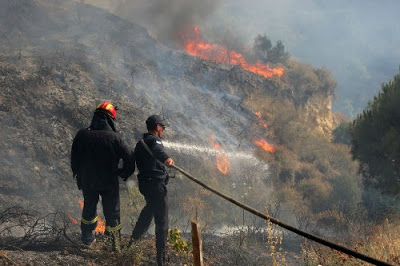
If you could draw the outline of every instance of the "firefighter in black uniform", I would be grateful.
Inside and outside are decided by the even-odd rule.
[[[116,132],[114,121],[116,117],[116,108],[109,102],[104,102],[98,106],[94,114],[91,124],[89,128],[82,129],[78,132],[73,141],[71,153],[71,167],[79,189],[82,189],[84,200],[84,204],[82,212],[81,225],[82,234],[81,239],[85,245],[89,245],[96,240],[92,232],[96,227],[98,218],[96,211],[99,198],[101,195],[104,216],[106,223],[106,230],[105,234],[111,236],[113,241],[113,248],[118,249],[117,241],[120,236],[120,205],[119,186],[118,175],[125,181],[135,171],[134,156],[132,151],[122,139],[122,136]],[[122,158],[122,168],[118,167]]]
[[[152,115],[146,120],[146,124],[148,132],[143,135],[143,140],[149,150],[148,151],[140,140],[135,147],[135,158],[137,167],[139,171],[138,177],[140,193],[144,195],[146,201],[146,205],[141,212],[137,222],[132,233],[130,244],[141,237],[149,228],[152,219],[154,216],[155,224],[157,259],[157,265],[163,265],[165,258],[165,252],[166,240],[168,229],[168,218],[167,191],[168,173],[166,168],[174,164],[173,159],[168,156],[164,149],[161,139],[165,130],[166,124],[158,115]]]

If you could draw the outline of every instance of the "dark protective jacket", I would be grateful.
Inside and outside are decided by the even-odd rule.
[[[150,133],[146,133],[143,135],[143,139],[154,155],[159,161],[155,160],[146,150],[143,145],[140,141],[136,144],[135,150],[135,154],[136,164],[138,168],[139,172],[138,177],[139,181],[143,181],[147,179],[154,178],[164,180],[168,177],[168,172],[166,166],[162,163],[169,158],[169,157],[165,151],[161,139]]]
[[[118,184],[118,175],[125,180],[135,171],[134,156],[132,151],[123,140],[121,135],[116,132],[113,120],[105,114],[95,112],[92,122],[89,128],[81,129],[77,134],[74,139],[71,152],[71,166],[74,176],[77,175],[78,181],[83,189],[105,190]],[[121,158],[122,160],[122,169],[117,169]]]

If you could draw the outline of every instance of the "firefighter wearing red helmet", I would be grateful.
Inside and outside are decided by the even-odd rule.
[[[118,109],[109,102],[105,102],[97,106],[95,110],[90,126],[86,128],[79,130],[73,141],[71,152],[71,166],[73,175],[76,179],[78,187],[83,192],[84,202],[81,221],[81,240],[85,245],[89,245],[95,241],[93,231],[96,227],[98,218],[97,213],[97,206],[100,196],[102,200],[103,211],[106,223],[106,235],[109,235],[112,239],[114,249],[118,249],[118,242],[120,235],[121,224],[120,223],[120,215],[119,176],[125,181],[133,174],[135,168],[134,155],[132,151],[123,140],[121,135],[116,130],[115,126],[116,110]],[[121,159],[123,163],[121,168],[117,168]]]
[[[114,120],[115,120],[116,116],[116,107],[115,107],[109,102],[104,102],[98,106],[95,111],[95,112],[99,112],[104,113],[108,115]]]

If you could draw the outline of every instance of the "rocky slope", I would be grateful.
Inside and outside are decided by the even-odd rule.
[[[11,1],[1,0],[0,32],[3,37],[0,41],[1,122],[2,147],[2,196],[20,194],[25,197],[29,191],[36,191],[43,199],[43,193],[61,188],[69,192],[72,187],[68,166],[70,144],[76,131],[90,122],[91,113],[98,102],[108,99],[120,106],[119,128],[126,136],[128,141],[133,142],[143,128],[143,121],[150,113],[162,113],[171,123],[170,140],[183,139],[207,145],[211,133],[230,150],[240,145],[252,149],[250,141],[243,134],[255,119],[253,114],[242,102],[257,89],[267,90],[271,97],[283,96],[290,99],[298,96],[287,86],[281,86],[277,83],[243,71],[237,67],[227,68],[190,57],[183,52],[169,49],[152,39],[144,28],[121,19],[101,9],[71,1],[41,1],[25,0]],[[317,94],[303,107],[305,120],[312,120],[325,131],[331,124],[331,115],[329,111],[329,98]],[[61,198],[54,195],[55,202]]]

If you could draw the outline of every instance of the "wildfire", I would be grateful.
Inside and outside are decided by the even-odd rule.
[[[216,142],[215,141],[213,137],[214,136],[210,136],[209,140],[211,144],[217,152],[216,155],[216,159],[217,167],[220,172],[224,174],[227,174],[230,164],[227,156],[222,152],[221,153],[222,149],[221,145]]]
[[[82,210],[83,210],[84,202],[83,200],[79,200],[78,203],[81,209]]]
[[[268,64],[264,65],[260,63],[254,64],[250,64],[244,59],[243,55],[234,51],[230,51],[222,45],[204,42],[200,40],[200,30],[198,26],[194,26],[193,31],[192,38],[188,38],[184,40],[185,51],[189,54],[201,58],[205,60],[214,61],[220,63],[228,64],[233,65],[240,65],[244,70],[255,73],[264,77],[268,78],[275,75],[282,76],[284,73],[284,69],[281,67],[274,68],[270,68]]]
[[[257,119],[261,125],[265,128],[267,128],[268,124],[267,126],[267,123],[263,120],[261,112],[255,112],[255,114],[257,117]]]
[[[78,221],[74,218],[68,214],[67,215],[68,218],[73,224],[77,225],[78,223]]]
[[[264,139],[261,139],[253,141],[254,144],[260,147],[266,151],[271,153],[275,152],[275,147],[269,143],[265,140]]]
[[[105,224],[102,219],[99,218],[97,222],[97,227],[96,225],[95,232],[97,233],[104,234],[106,228]],[[68,214],[67,215],[68,218],[72,223],[77,225],[78,223],[77,219],[74,218]],[[79,200],[78,203],[80,206],[81,210],[83,210],[84,202],[83,200]]]
[[[106,228],[105,224],[102,219],[99,218],[97,222],[97,226],[96,227],[95,232],[100,234],[104,234]]]

